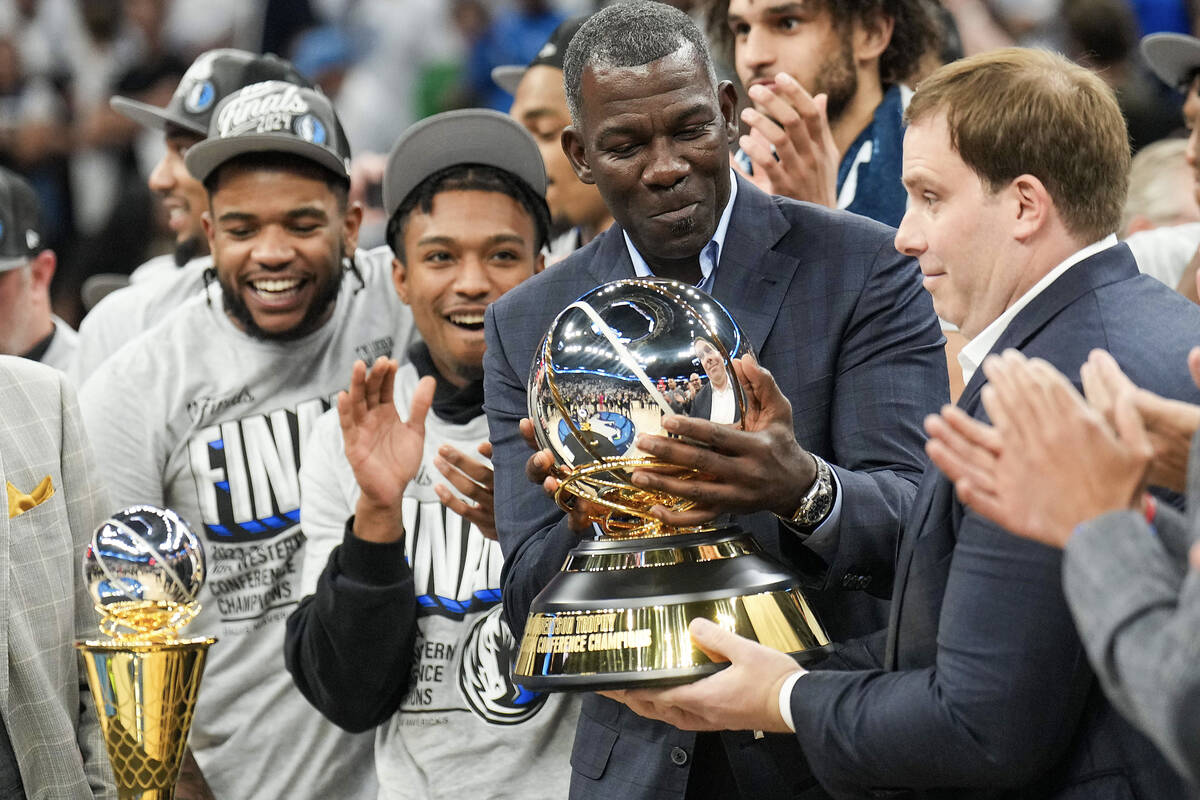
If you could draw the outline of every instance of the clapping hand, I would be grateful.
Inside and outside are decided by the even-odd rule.
[[[1113,399],[1112,425],[1075,390],[1071,383],[1048,363],[1011,350],[985,360],[983,367],[989,381],[981,396],[992,425],[975,420],[960,409],[949,406],[926,419],[928,455],[953,483],[962,502],[1017,535],[1062,548],[1077,525],[1107,512],[1136,505],[1140,501],[1153,450],[1129,391]]]
[[[745,176],[763,191],[835,208],[837,199],[836,182],[841,157],[833,138],[826,111],[827,95],[812,96],[788,73],[779,73],[775,78],[775,92],[763,85],[750,86],[749,96],[764,113],[752,108],[743,109],[741,118],[750,128],[749,134],[739,138],[739,145],[752,162],[753,173]]]

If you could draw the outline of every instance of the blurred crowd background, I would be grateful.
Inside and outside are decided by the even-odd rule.
[[[606,5],[593,0],[51,0],[0,0],[0,164],[26,175],[41,197],[47,242],[60,255],[54,288],[54,310],[74,325],[84,312],[79,289],[88,275],[128,272],[153,255],[171,250],[172,237],[146,180],[164,145],[161,132],[147,130],[109,109],[109,98],[116,93],[163,106],[194,56],[213,47],[230,46],[285,56],[333,98],[356,154],[386,152],[399,133],[415,120],[453,107],[488,106],[506,112],[512,98],[490,79],[493,66],[528,63],[562,19]],[[1134,150],[1179,132],[1181,96],[1156,80],[1140,59],[1137,46],[1140,36],[1165,30],[1200,35],[1200,0],[942,0],[944,43],[938,60],[1015,43],[1051,47],[1100,72],[1115,89],[1127,116]],[[704,0],[672,2],[702,20]]]

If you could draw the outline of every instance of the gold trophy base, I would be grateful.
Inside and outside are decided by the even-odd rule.
[[[85,661],[90,689],[95,701],[120,800],[173,800],[208,647],[216,641],[213,637],[164,642],[92,641],[76,643]]]
[[[571,551],[562,569],[532,603],[514,670],[514,679],[527,688],[544,691],[618,689],[685,683],[723,668],[693,646],[687,629],[691,620],[701,616],[745,637],[794,656],[802,664],[826,654],[830,641],[800,590],[797,578],[763,553],[751,535],[733,527],[716,531],[650,539],[585,541]]]

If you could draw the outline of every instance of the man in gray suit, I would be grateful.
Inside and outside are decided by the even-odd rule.
[[[60,372],[25,359],[0,355],[0,479],[6,484],[7,514],[0,514],[0,575],[7,576],[0,589],[0,797],[8,799],[75,800],[82,798],[116,798],[104,743],[81,662],[73,645],[76,638],[96,637],[98,619],[82,578],[82,555],[86,544],[109,510],[101,485],[93,480],[91,455],[84,436],[74,395]]]
[[[1047,363],[1010,352],[986,364],[994,391],[983,398],[994,428],[951,409],[929,421],[929,455],[954,482],[963,501],[1016,534],[1064,551],[1063,586],[1089,658],[1114,706],[1153,741],[1194,788],[1200,788],[1200,633],[1200,511],[1200,406],[1171,400],[1135,386],[1106,351],[1096,350],[1081,370],[1086,402],[1066,378]],[[1144,492],[1148,484],[1188,490],[1189,511],[1185,516]],[[1200,386],[1200,348],[1192,349],[1188,361],[1193,380]]]
[[[736,131],[734,90],[714,78],[705,41],[687,15],[661,3],[622,3],[597,12],[574,36],[563,69],[574,123],[562,140],[579,178],[598,187],[617,223],[569,258],[519,286],[489,307],[486,318],[485,405],[494,447],[496,518],[505,564],[502,580],[506,617],[518,636],[533,598],[556,573],[580,535],[538,485],[525,479],[529,450],[518,427],[527,410],[525,383],[535,349],[559,311],[599,283],[638,275],[666,276],[702,286],[726,306],[791,402],[776,426],[744,432],[721,427],[729,436],[719,454],[731,479],[722,485],[696,481],[688,490],[714,493],[700,505],[702,516],[731,511],[765,548],[809,573],[819,589],[809,596],[834,638],[871,633],[886,619],[882,602],[859,590],[887,595],[898,525],[912,502],[922,439],[918,420],[948,397],[942,339],[914,261],[892,248],[892,229],[862,217],[767,195],[731,173],[728,147]],[[699,737],[640,717],[606,698],[589,695],[584,701],[572,760],[574,797],[797,797],[812,783],[799,768],[795,743],[786,737],[753,738],[749,733]],[[862,533],[842,554],[827,532],[835,519],[843,536]],[[843,558],[836,583],[826,583],[826,558]],[[544,452],[534,455],[530,474],[545,470]]]

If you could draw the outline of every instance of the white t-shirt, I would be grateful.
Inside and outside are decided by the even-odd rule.
[[[445,422],[431,411],[427,417],[425,445],[418,477],[409,484],[404,500],[405,551],[418,595],[418,658],[413,670],[413,682],[398,712],[376,729],[376,758],[381,800],[451,800],[489,797],[566,798],[571,772],[569,760],[578,714],[577,694],[534,695],[512,683],[511,672],[519,645],[501,617],[500,580],[502,556],[499,544],[441,504],[433,488],[439,482],[454,490],[432,463],[438,448],[446,443],[477,459],[477,446],[488,439],[487,418],[482,414],[461,425]],[[301,511],[308,540],[303,571],[303,594],[312,594],[332,550],[342,542],[347,518],[352,514],[360,492],[346,457],[335,408],[316,422],[306,450],[310,454],[301,471]],[[394,399],[401,418],[406,418],[419,376],[412,363],[402,365],[396,377]]]
[[[330,320],[318,330],[294,342],[256,340],[238,329],[223,310],[219,285],[179,306],[169,317],[116,352],[84,383],[79,400],[101,474],[106,478],[115,509],[139,502],[174,508],[206,544],[208,579],[201,593],[202,610],[184,634],[214,635],[220,640],[210,649],[189,743],[218,800],[315,800],[372,797],[376,794],[370,735],[348,735],[326,720],[299,694],[283,664],[284,621],[300,599],[300,574],[306,538],[300,524],[299,466],[306,459],[303,445],[314,422],[348,382],[354,360],[405,352],[414,331],[410,310],[398,300],[391,281],[391,251],[383,248],[356,256],[365,285],[348,272]]]
[[[169,318],[182,303],[202,292],[204,271],[212,265],[211,257],[207,255],[189,261],[184,267],[171,267],[168,273],[160,264],[147,276],[103,297],[81,322],[78,341],[69,374],[77,386],[81,386],[94,371],[111,355],[142,332]],[[152,264],[148,262],[137,269],[134,274]]]

